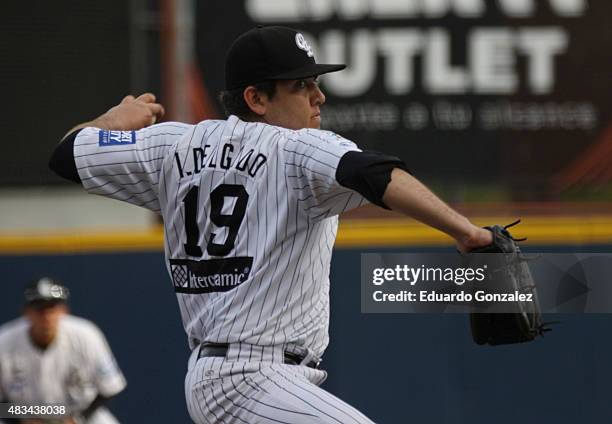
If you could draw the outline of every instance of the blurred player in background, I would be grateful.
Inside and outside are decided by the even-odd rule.
[[[70,416],[55,422],[82,424],[112,424],[118,422],[107,408],[108,401],[126,388],[126,380],[120,370],[104,336],[97,326],[90,321],[70,315],[67,304],[69,290],[52,278],[42,278],[28,285],[25,291],[25,304],[22,317],[0,326],[0,402],[21,403],[25,402],[35,405],[65,405],[70,412]],[[36,419],[19,421],[5,419],[3,423],[47,423]]]

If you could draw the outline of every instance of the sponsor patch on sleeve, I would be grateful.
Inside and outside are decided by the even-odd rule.
[[[136,136],[135,131],[125,131],[103,130],[99,130],[99,146],[112,146],[132,144],[136,144]]]

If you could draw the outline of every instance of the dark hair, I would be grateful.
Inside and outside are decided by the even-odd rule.
[[[245,101],[243,95],[244,91],[246,87],[219,92],[219,100],[227,116],[231,115],[235,115],[244,120],[248,120],[254,118],[254,114]],[[273,98],[276,92],[276,81],[272,80],[252,84],[257,90],[266,94],[269,99]]]

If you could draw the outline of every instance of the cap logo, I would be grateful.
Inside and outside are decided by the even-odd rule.
[[[305,51],[306,52],[308,57],[312,57],[315,55],[314,54],[311,47],[304,37],[302,33],[297,33],[295,37],[296,44],[300,49]]]

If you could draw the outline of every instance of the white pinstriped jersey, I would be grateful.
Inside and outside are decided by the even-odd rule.
[[[26,319],[20,318],[0,326],[0,399],[6,402],[32,402],[42,404],[61,404],[78,411],[88,406],[98,394],[109,397],[117,394],[125,388],[126,382],[102,333],[92,322],[73,316],[63,316],[60,321],[57,337],[49,347],[43,351],[34,346],[29,335],[30,324]],[[101,407],[87,420],[89,424],[110,424],[118,422],[107,409]]]
[[[232,116],[226,120],[207,120],[194,126],[177,123],[158,124],[135,132],[104,131],[88,127],[79,133],[75,141],[74,156],[84,187],[90,192],[129,202],[161,213],[164,220],[167,267],[177,295],[183,321],[192,348],[201,342],[240,343],[269,346],[291,343],[306,347],[320,357],[328,343],[329,305],[329,266],[337,229],[337,215],[367,202],[361,195],[339,184],[334,176],[340,159],[346,152],[359,150],[355,144],[331,132],[311,129],[294,131],[261,123],[249,123]]]

